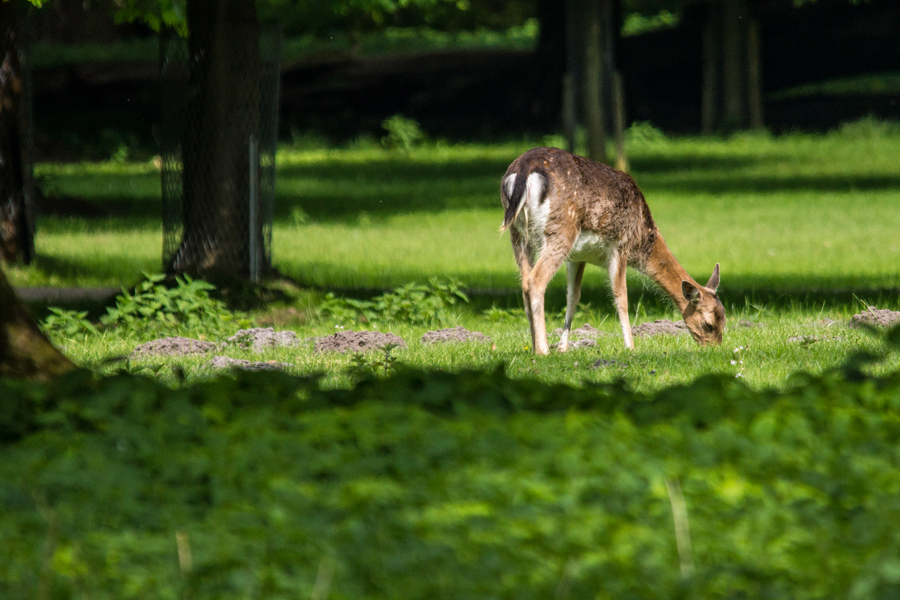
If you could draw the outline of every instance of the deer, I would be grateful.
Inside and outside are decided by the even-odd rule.
[[[666,293],[678,309],[693,339],[700,345],[721,344],[726,319],[724,308],[717,295],[720,277],[718,262],[707,284],[702,287],[690,276],[673,255],[656,225],[643,195],[631,175],[557,148],[540,147],[527,151],[512,162],[501,180],[501,201],[505,212],[500,231],[509,231],[515,260],[519,268],[524,305],[530,328],[533,352],[541,356],[549,353],[546,329],[544,299],[547,285],[565,261],[567,268],[567,299],[564,326],[558,350],[566,351],[575,310],[579,302],[585,265],[589,263],[608,269],[614,302],[626,348],[635,349],[629,318],[626,276],[626,267],[631,266],[647,276]]]

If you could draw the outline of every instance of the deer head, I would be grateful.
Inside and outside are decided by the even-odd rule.
[[[681,281],[682,293],[687,303],[683,311],[683,318],[692,336],[696,342],[702,345],[717,345],[721,343],[726,319],[723,305],[716,294],[719,283],[719,264],[716,264],[712,275],[708,283],[702,287],[688,281]]]

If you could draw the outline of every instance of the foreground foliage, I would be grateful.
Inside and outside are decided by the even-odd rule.
[[[709,376],[647,396],[614,384],[576,388],[506,378],[502,370],[451,373],[404,370],[387,379],[367,380],[350,390],[325,390],[315,379],[267,373],[218,378],[173,389],[150,379],[123,374],[103,378],[81,371],[44,385],[0,381],[0,555],[0,594],[5,598],[215,598],[219,597],[442,598],[591,598],[670,597],[873,598],[897,594],[900,508],[900,375],[871,379],[852,364],[819,376],[799,376],[787,391],[756,391],[733,377]],[[676,536],[673,505],[682,522]]]

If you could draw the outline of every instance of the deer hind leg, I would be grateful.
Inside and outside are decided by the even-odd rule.
[[[571,248],[574,239],[574,235],[569,238],[556,234],[546,236],[541,255],[528,277],[525,291],[526,305],[530,305],[530,318],[534,348],[534,353],[544,355],[549,353],[549,346],[547,341],[544,305],[545,292],[549,282],[562,265]]]
[[[534,328],[531,309],[528,292],[528,282],[530,274],[534,266],[534,262],[532,259],[532,250],[528,245],[523,235],[514,226],[510,230],[510,235],[515,259],[519,269],[523,293],[523,300],[524,308],[529,324],[530,333],[532,342],[532,348],[534,345]]]
[[[585,266],[584,262],[575,263],[567,260],[567,305],[565,319],[562,336],[558,347],[561,352],[568,350],[568,338],[574,317],[574,313],[580,298],[581,288]]]
[[[628,311],[627,280],[626,281],[627,256],[623,253],[616,250],[612,255],[609,267],[609,272],[615,304],[626,348],[633,349],[634,345]]]

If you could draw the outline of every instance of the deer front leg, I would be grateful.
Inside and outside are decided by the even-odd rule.
[[[568,337],[572,324],[575,310],[579,301],[584,270],[585,266],[585,262],[575,263],[567,260],[567,305],[565,319],[562,336],[558,348],[561,353],[568,349]]]
[[[613,252],[609,267],[609,272],[615,304],[626,348],[633,349],[634,345],[628,311],[627,282],[626,278],[627,260],[627,256],[617,250]]]

